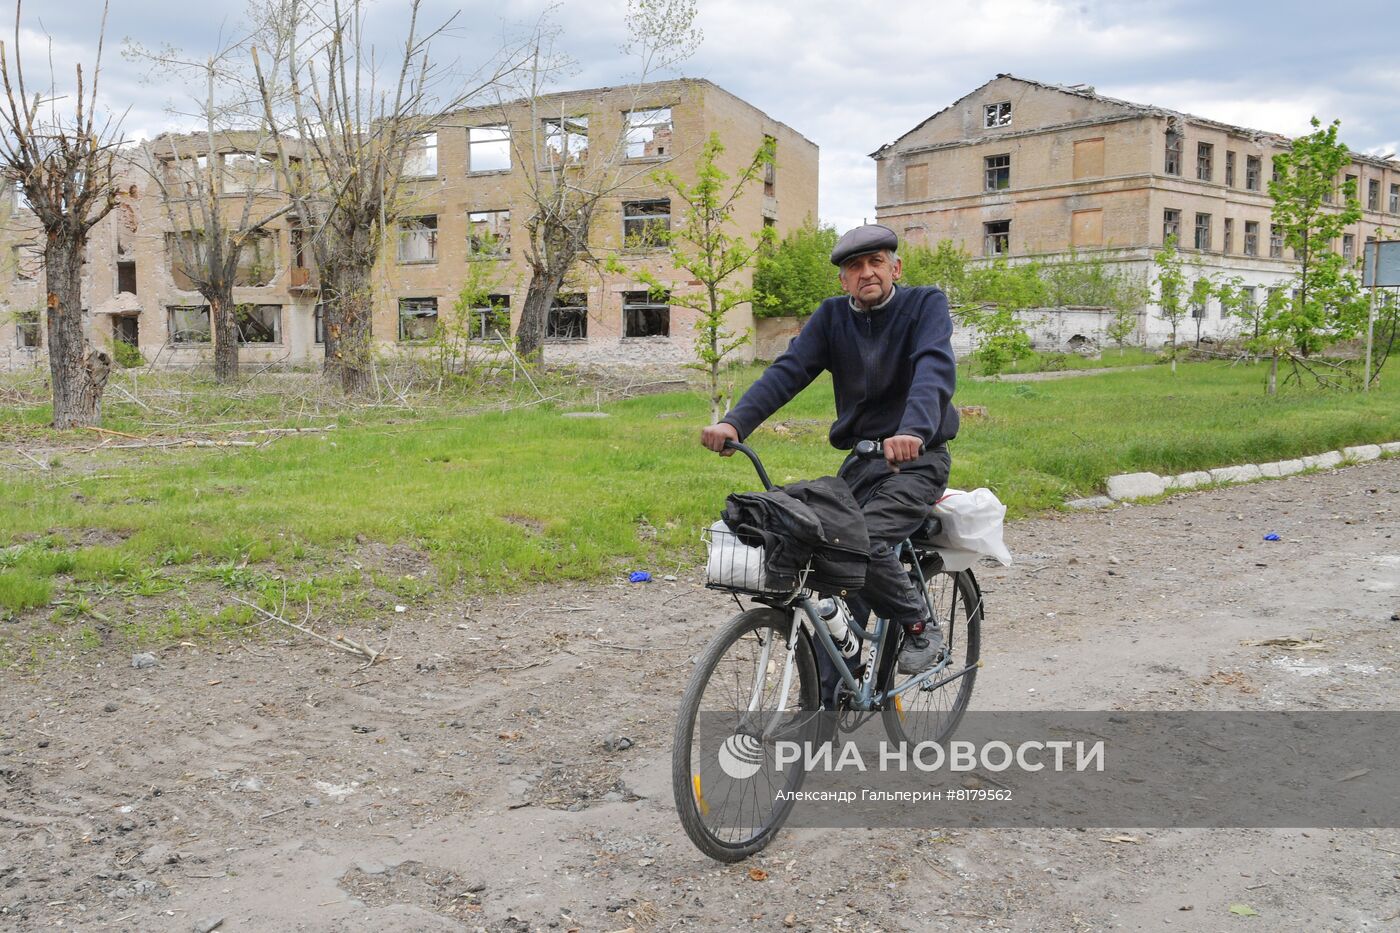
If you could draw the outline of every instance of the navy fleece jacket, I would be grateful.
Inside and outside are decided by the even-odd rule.
[[[742,440],[825,370],[832,372],[837,417],[830,430],[830,443],[838,449],[850,449],[860,439],[880,440],[900,434],[920,437],[928,449],[956,436],[960,419],[951,401],[955,387],[955,359],[951,346],[952,325],[945,293],[934,287],[897,288],[883,308],[857,312],[845,295],[825,300],[782,354],[767,369],[723,420],[736,428]]]

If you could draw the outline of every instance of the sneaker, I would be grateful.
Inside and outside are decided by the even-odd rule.
[[[906,633],[898,658],[897,669],[899,673],[912,675],[925,672],[943,660],[947,650],[940,630],[935,625],[929,624],[922,633]]]

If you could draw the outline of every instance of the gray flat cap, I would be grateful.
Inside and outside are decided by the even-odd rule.
[[[830,256],[831,262],[838,267],[850,259],[863,254],[885,250],[893,251],[897,249],[898,241],[896,233],[888,227],[878,224],[867,224],[853,228],[840,238]]]

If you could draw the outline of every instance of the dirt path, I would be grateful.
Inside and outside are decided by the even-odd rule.
[[[839,850],[831,833],[789,830],[750,864],[722,868],[698,855],[678,828],[667,783],[672,716],[692,656],[733,604],[684,578],[673,583],[559,587],[480,606],[411,606],[393,631],[395,662],[366,671],[323,646],[270,642],[170,647],[153,669],[133,670],[126,653],[96,651],[32,677],[7,672],[0,687],[0,929],[195,930],[223,917],[222,931],[623,930],[697,929],[1326,930],[1395,929],[1400,909],[1400,831],[1132,830],[1139,843],[1106,843],[1103,830],[855,831]],[[979,708],[1164,709],[1396,708],[1400,686],[1400,459],[1330,473],[1181,496],[1161,504],[1021,522],[1007,530],[1018,564],[982,573],[990,613],[975,703]],[[1327,649],[1300,653],[1240,645],[1244,639],[1310,635]],[[1231,915],[1233,904],[1247,904],[1259,917]]]

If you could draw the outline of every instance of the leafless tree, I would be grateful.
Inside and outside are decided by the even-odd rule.
[[[0,41],[0,67],[6,99],[0,117],[0,174],[23,192],[44,234],[46,333],[52,385],[54,427],[63,429],[100,423],[101,399],[111,368],[111,356],[86,340],[82,299],[82,265],[89,231],[116,207],[118,196],[114,178],[114,163],[120,143],[119,120],[108,116],[98,123],[98,89],[107,11],[105,3],[90,82],[85,82],[82,64],[76,65],[76,90],[70,99],[60,94],[51,71],[46,92],[31,92],[27,86],[19,45],[22,1],[16,0],[13,61]]]
[[[178,285],[198,291],[208,303],[213,340],[215,379],[223,384],[238,379],[240,336],[264,325],[234,301],[235,286],[269,284],[280,272],[276,258],[276,240],[266,229],[293,208],[290,201],[279,193],[276,148],[264,119],[259,90],[246,70],[248,43],[237,38],[203,61],[190,59],[175,49],[148,50],[129,41],[127,56],[151,62],[154,72],[167,79],[196,80],[204,87],[195,107],[202,131],[188,135],[164,134],[145,144],[145,168],[161,195],[170,229],[169,248]],[[270,49],[274,63],[285,58],[285,45]]]
[[[514,99],[497,101],[504,121],[522,109],[528,112],[529,128],[525,134],[511,133],[515,159],[525,170],[531,212],[524,225],[529,238],[523,253],[532,273],[516,333],[518,353],[526,359],[541,360],[549,311],[563,282],[578,262],[594,260],[589,247],[589,231],[599,204],[650,171],[626,165],[628,129],[604,139],[565,107],[565,98],[550,98],[549,89],[571,63],[557,49],[558,30],[543,20],[531,41],[527,66],[519,71],[519,80],[506,88]],[[634,103],[640,101],[646,82],[692,55],[702,36],[694,25],[696,0],[629,0],[627,20],[629,40],[622,50],[638,59],[638,71],[629,86]]]
[[[365,34],[364,0],[267,0],[262,31],[287,43],[286,67],[280,76],[263,61],[256,46],[253,56],[268,125],[277,151],[282,177],[302,228],[309,231],[324,306],[326,369],[347,394],[361,394],[371,389],[373,270],[387,232],[393,229],[408,205],[402,186],[406,160],[426,157],[421,147],[441,113],[458,108],[513,67],[510,54],[463,81],[449,95],[436,93],[449,78],[449,68],[429,61],[429,45],[448,25],[420,33],[420,0],[407,2],[407,33],[391,81],[381,88],[373,40]],[[275,91],[279,78],[285,87],[287,106],[278,106]]]

